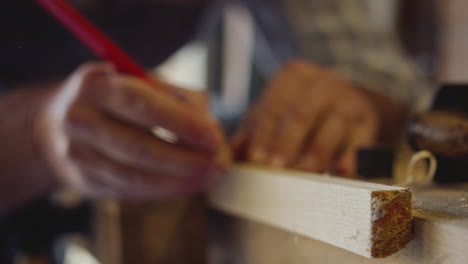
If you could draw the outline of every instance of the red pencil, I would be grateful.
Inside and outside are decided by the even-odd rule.
[[[90,49],[97,56],[113,64],[119,72],[125,73],[145,80],[155,87],[160,89],[164,89],[162,85],[161,85],[148,74],[145,69],[128,56],[125,52],[85,17],[79,13],[76,9],[64,0],[34,0],[54,17]]]

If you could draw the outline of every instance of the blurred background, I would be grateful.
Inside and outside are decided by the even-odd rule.
[[[264,32],[246,6],[240,1],[219,1],[206,10],[204,18],[195,39],[183,47],[153,71],[163,78],[175,84],[195,90],[205,90],[210,92],[214,114],[222,121],[228,132],[232,131],[245,112],[248,106],[260,93],[267,79],[277,71],[285,58],[302,54],[293,54],[286,46],[276,47],[269,32]],[[368,25],[372,30],[371,44],[383,42],[387,48],[379,51],[376,62],[384,68],[393,66],[384,62],[385,52],[396,52],[407,59],[410,66],[398,69],[417,79],[422,80],[427,88],[416,96],[422,109],[428,109],[436,94],[440,92],[441,87],[452,85],[466,86],[468,82],[468,23],[468,1],[460,0],[366,0],[366,14],[371,21]],[[31,256],[51,246],[58,264],[92,264],[99,263],[88,239],[91,235],[103,231],[94,229],[91,219],[92,208],[87,204],[80,204],[72,209],[57,207],[50,211],[42,210],[41,215],[27,216],[36,218],[34,226],[21,222],[11,223],[18,231],[18,239],[23,245],[24,253],[17,258],[19,264],[36,263],[49,263],[44,258]],[[106,226],[112,233],[112,221],[118,221],[115,212],[108,208],[109,214],[101,227]],[[349,74],[357,78],[362,74],[351,71]],[[457,93],[445,100],[449,101],[461,93]],[[321,48],[320,39],[317,39],[317,49]],[[38,229],[44,232],[31,232],[31,228]],[[336,69],[346,71],[347,67],[341,68],[337,65]],[[357,53],[349,56],[350,61],[352,56],[361,56]],[[323,58],[323,64],[327,64],[327,59]],[[319,53],[318,57],[319,63],[322,58]],[[375,58],[374,53],[368,58]],[[39,203],[37,208],[44,208]],[[58,221],[50,221],[51,217]]]
[[[280,62],[275,57],[273,49],[267,44],[249,11],[240,1],[228,1],[210,9],[197,39],[184,47],[155,71],[175,83],[198,90],[209,90],[213,92],[214,108],[216,114],[223,119],[236,119],[244,112],[249,102],[257,95],[264,81],[278,69]],[[466,69],[468,61],[466,24],[463,14],[467,4],[462,0],[439,1],[435,0],[424,1],[412,0],[407,1],[391,0],[367,0],[367,13],[375,41],[385,41],[403,54],[416,65],[418,73],[435,87],[429,93],[434,94],[438,87],[443,84],[467,83]]]

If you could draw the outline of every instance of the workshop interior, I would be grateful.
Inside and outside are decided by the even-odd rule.
[[[370,263],[415,264],[423,263],[466,263],[468,235],[468,15],[468,2],[463,0],[47,0],[14,0],[0,3],[0,264],[183,264]]]

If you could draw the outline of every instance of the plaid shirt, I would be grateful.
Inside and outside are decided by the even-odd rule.
[[[433,92],[432,86],[415,65],[403,52],[394,34],[377,32],[372,26],[372,20],[369,14],[368,0],[246,0],[246,4],[250,6],[263,37],[263,44],[268,43],[266,48],[270,50],[270,58],[263,56],[269,62],[265,65],[279,65],[289,58],[294,57],[301,57],[322,65],[327,66],[341,73],[357,85],[386,95],[404,104],[412,111],[420,111],[427,107],[431,99]]]

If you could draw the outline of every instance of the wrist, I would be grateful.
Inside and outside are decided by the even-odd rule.
[[[41,85],[34,97],[35,104],[33,108],[34,113],[31,113],[30,118],[31,133],[33,150],[43,166],[44,174],[48,175],[53,184],[50,186],[55,187],[59,182],[58,178],[48,157],[48,151],[49,145],[47,141],[50,129],[48,128],[49,124],[48,119],[47,110],[55,95],[59,86],[59,83],[49,83]]]
[[[51,90],[48,85],[39,86],[28,86],[20,87],[11,92],[0,97],[0,117],[2,121],[2,125],[0,128],[0,137],[5,140],[0,141],[0,173],[2,177],[0,180],[0,197],[4,202],[0,209],[0,214],[21,206],[31,200],[43,195],[55,187],[56,181],[44,157],[37,135],[36,125],[38,116],[43,106],[47,101],[46,99]]]

